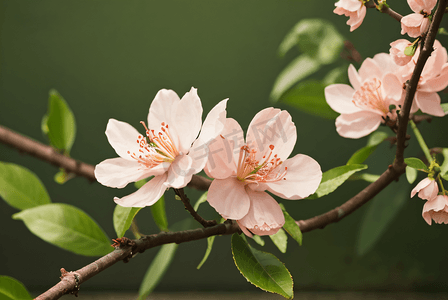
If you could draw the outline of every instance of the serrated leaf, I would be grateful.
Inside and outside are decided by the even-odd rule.
[[[446,175],[448,172],[448,148],[443,148],[442,151],[442,155],[444,156],[444,160],[441,166],[440,167],[440,172],[442,176]]]
[[[348,165],[353,164],[362,164],[376,149],[379,144],[385,140],[388,136],[386,133],[382,132],[374,132],[370,137],[366,147],[364,147],[355,152],[348,161],[347,163]]]
[[[282,262],[281,262],[273,255],[269,253],[263,252],[251,247],[243,237],[235,233],[232,236],[232,240],[231,244],[233,257],[236,265],[242,275],[250,282],[261,289],[270,292],[279,294],[288,299],[293,299],[293,283],[291,275]]]
[[[22,220],[31,232],[45,241],[69,251],[82,255],[89,256],[102,256],[107,254],[114,249],[110,246],[110,239],[94,220],[81,210],[68,204],[54,203],[27,209],[13,215],[13,219],[18,220]]]
[[[320,67],[320,64],[314,59],[305,54],[302,54],[291,62],[279,75],[276,80],[273,87],[270,95],[270,99],[276,103],[284,93],[296,83],[317,71]]]
[[[174,243],[166,244],[160,247],[160,249],[155,257],[151,263],[144,277],[140,286],[138,300],[142,300],[146,298],[154,289],[160,281],[170,265],[178,247],[178,245]]]
[[[298,245],[302,245],[302,233],[299,226],[298,226],[296,222],[289,214],[286,210],[283,204],[279,204],[283,212],[285,219],[285,223],[283,227],[290,236],[300,244]]]
[[[203,258],[197,267],[197,269],[200,269],[204,263],[205,263],[208,258],[213,246],[214,240],[216,236],[211,236],[207,238],[207,248]]]
[[[427,171],[428,169],[427,167],[420,159],[416,158],[405,158],[404,161],[407,165],[408,166],[415,169],[419,170],[423,170]]]
[[[49,93],[49,100],[47,118],[48,136],[52,145],[57,148],[63,150],[67,153],[69,153],[74,142],[76,131],[76,125],[74,116],[66,101],[62,97],[56,90],[52,89]]]
[[[286,253],[287,247],[287,236],[285,232],[281,227],[278,232],[276,234],[270,235],[269,236],[270,238],[277,247],[282,253]]]
[[[253,235],[252,239],[258,244],[258,245],[263,246],[265,245],[265,241],[259,236],[257,235]]]
[[[194,210],[197,211],[200,205],[201,204],[207,201],[208,190],[207,192],[206,190],[206,193],[205,191],[197,201],[194,206]]]
[[[123,237],[126,231],[130,228],[132,221],[135,217],[138,212],[143,208],[139,207],[123,207],[119,205],[116,205],[113,215],[113,222],[115,231],[118,238],[119,238]]]
[[[24,167],[11,163],[0,162],[0,196],[11,206],[17,209],[22,210],[50,203],[52,202],[44,185],[34,173]]]
[[[418,172],[417,170],[408,166],[406,166],[406,177],[409,184],[413,184],[417,178]]]
[[[154,221],[161,231],[167,231],[168,229],[168,224],[165,207],[165,202],[163,194],[160,199],[154,204],[151,206],[151,210]]]
[[[280,97],[279,101],[290,105],[299,110],[310,114],[328,119],[334,119],[339,115],[332,110],[326,101],[324,93],[325,85],[318,81],[314,80],[308,80],[299,83],[293,88],[289,90]]]
[[[356,251],[358,255],[362,255],[368,252],[380,239],[382,235],[387,229],[389,225],[409,197],[409,189],[407,184],[404,180],[397,183],[392,183],[371,200],[366,213],[362,221],[356,246]]]
[[[350,164],[352,165],[347,165],[334,168],[327,171],[323,173],[322,180],[316,192],[312,195],[307,198],[310,199],[314,199],[319,198],[328,194],[335,190],[341,185],[353,174],[357,172],[362,170],[367,169],[368,165],[358,164]]]
[[[11,277],[7,276],[0,276],[0,299],[3,300],[28,300],[28,299],[32,300],[33,299],[23,284],[17,280]]]
[[[302,52],[316,59],[319,63],[326,64],[332,63],[338,59],[344,43],[344,39],[330,22],[322,19],[303,19],[295,25],[285,37],[279,47],[279,55],[283,56],[293,47],[297,45]]]

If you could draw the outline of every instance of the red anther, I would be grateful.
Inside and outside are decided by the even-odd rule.
[[[274,145],[270,145],[269,147],[272,151],[274,149]]]
[[[220,133],[220,137],[223,139],[226,139],[221,135]]]

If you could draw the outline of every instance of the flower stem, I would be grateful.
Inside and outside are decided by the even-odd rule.
[[[179,189],[174,189],[176,195],[179,196],[184,205],[186,210],[192,215],[195,220],[199,222],[202,226],[206,228],[209,227],[214,226],[218,223],[214,220],[206,220],[199,215],[190,204],[190,201],[183,191],[183,188]]]
[[[409,122],[411,126],[419,144],[425,155],[429,163],[431,164],[433,160],[432,155],[431,157],[429,149],[425,142],[416,125],[412,120],[409,120]]]

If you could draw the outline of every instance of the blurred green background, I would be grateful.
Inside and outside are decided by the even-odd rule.
[[[319,162],[324,171],[345,164],[353,152],[365,145],[367,139],[351,140],[341,138],[335,131],[334,121],[307,115],[285,104],[269,102],[269,95],[277,75],[300,52],[293,50],[281,60],[277,55],[277,49],[284,36],[299,20],[306,18],[321,18],[331,21],[344,36],[351,41],[364,58],[389,50],[389,43],[401,37],[399,23],[387,16],[370,9],[360,29],[350,34],[347,18],[333,14],[334,1],[267,0],[189,1],[0,1],[0,124],[40,141],[46,141],[40,130],[41,117],[47,112],[48,91],[54,87],[68,102],[76,117],[77,135],[71,154],[75,158],[91,164],[116,156],[104,133],[108,118],[114,118],[128,122],[143,132],[139,122],[146,119],[150,103],[160,88],[173,89],[181,96],[193,86],[197,88],[206,114],[221,99],[228,98],[228,116],[236,118],[245,129],[254,115],[263,108],[273,106],[289,110],[296,125],[298,137],[295,152],[310,155]],[[292,273],[296,290],[371,290],[446,291],[448,278],[444,270],[448,262],[446,254],[448,226],[428,226],[421,217],[423,202],[416,198],[408,200],[376,246],[362,257],[356,255],[355,247],[361,222],[370,203],[341,222],[304,235],[304,244],[300,247],[291,238],[286,255],[280,253],[268,238],[264,250],[274,253]],[[2,231],[0,274],[14,277],[24,283],[30,291],[43,292],[59,280],[60,268],[75,270],[91,262],[95,258],[78,256],[48,244],[31,234],[21,221],[13,221],[10,216],[17,211],[0,201],[0,227]],[[232,260],[229,236],[216,238],[212,253],[201,270],[195,270],[206,249],[206,240],[182,244],[172,264],[156,291],[189,290],[223,290],[228,291],[257,290],[239,274]],[[46,186],[53,202],[68,203],[81,208],[96,220],[111,238],[115,237],[112,221],[114,195],[121,197],[135,190],[132,185],[122,190],[107,188],[82,178],[73,179],[61,186],[54,182],[55,167],[13,150],[0,144],[0,161],[13,162],[27,167],[37,174]],[[157,250],[153,249],[126,264],[120,263],[83,284],[83,290],[118,290],[137,291],[141,280]],[[343,203],[368,184],[364,182],[348,182],[334,193],[318,200],[290,201],[281,200],[295,219],[305,219],[325,212]],[[448,147],[447,135],[448,121],[437,118],[420,126],[429,147]],[[392,162],[395,149],[384,142],[368,161],[370,173],[379,174]],[[181,203],[175,200],[173,192],[169,190],[165,199],[170,224],[189,217]],[[138,213],[137,220],[142,232],[149,234],[158,232],[148,208]],[[412,12],[404,1],[390,0],[389,4],[404,15]],[[412,138],[405,156],[423,156]],[[199,212],[207,217],[215,217],[214,210],[204,203]],[[194,201],[201,193],[187,188],[187,195]],[[400,187],[410,189],[402,176]],[[442,36],[442,42],[446,47],[447,37]]]

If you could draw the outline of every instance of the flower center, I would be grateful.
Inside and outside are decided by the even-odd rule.
[[[237,178],[241,181],[245,181],[246,183],[265,182],[271,182],[283,179],[287,172],[287,167],[282,170],[278,170],[277,167],[283,163],[277,156],[277,154],[273,155],[274,145],[270,145],[268,152],[262,158],[263,160],[260,164],[260,161],[256,160],[256,156],[257,150],[246,145],[240,147],[240,151],[237,169]]]
[[[153,130],[148,129],[143,121],[140,121],[145,128],[146,132],[146,137],[139,134],[137,141],[136,141],[139,145],[138,153],[132,153],[128,150],[127,152],[130,156],[136,160],[142,165],[148,168],[154,167],[164,162],[172,162],[179,153],[174,144],[168,129],[168,124],[163,123],[162,121],[160,131],[156,132]]]
[[[382,112],[385,116],[389,111],[389,107],[384,100],[380,89],[381,83],[376,77],[367,81],[362,85],[360,89],[356,91],[353,97],[352,102],[358,107],[364,109],[374,110]]]

